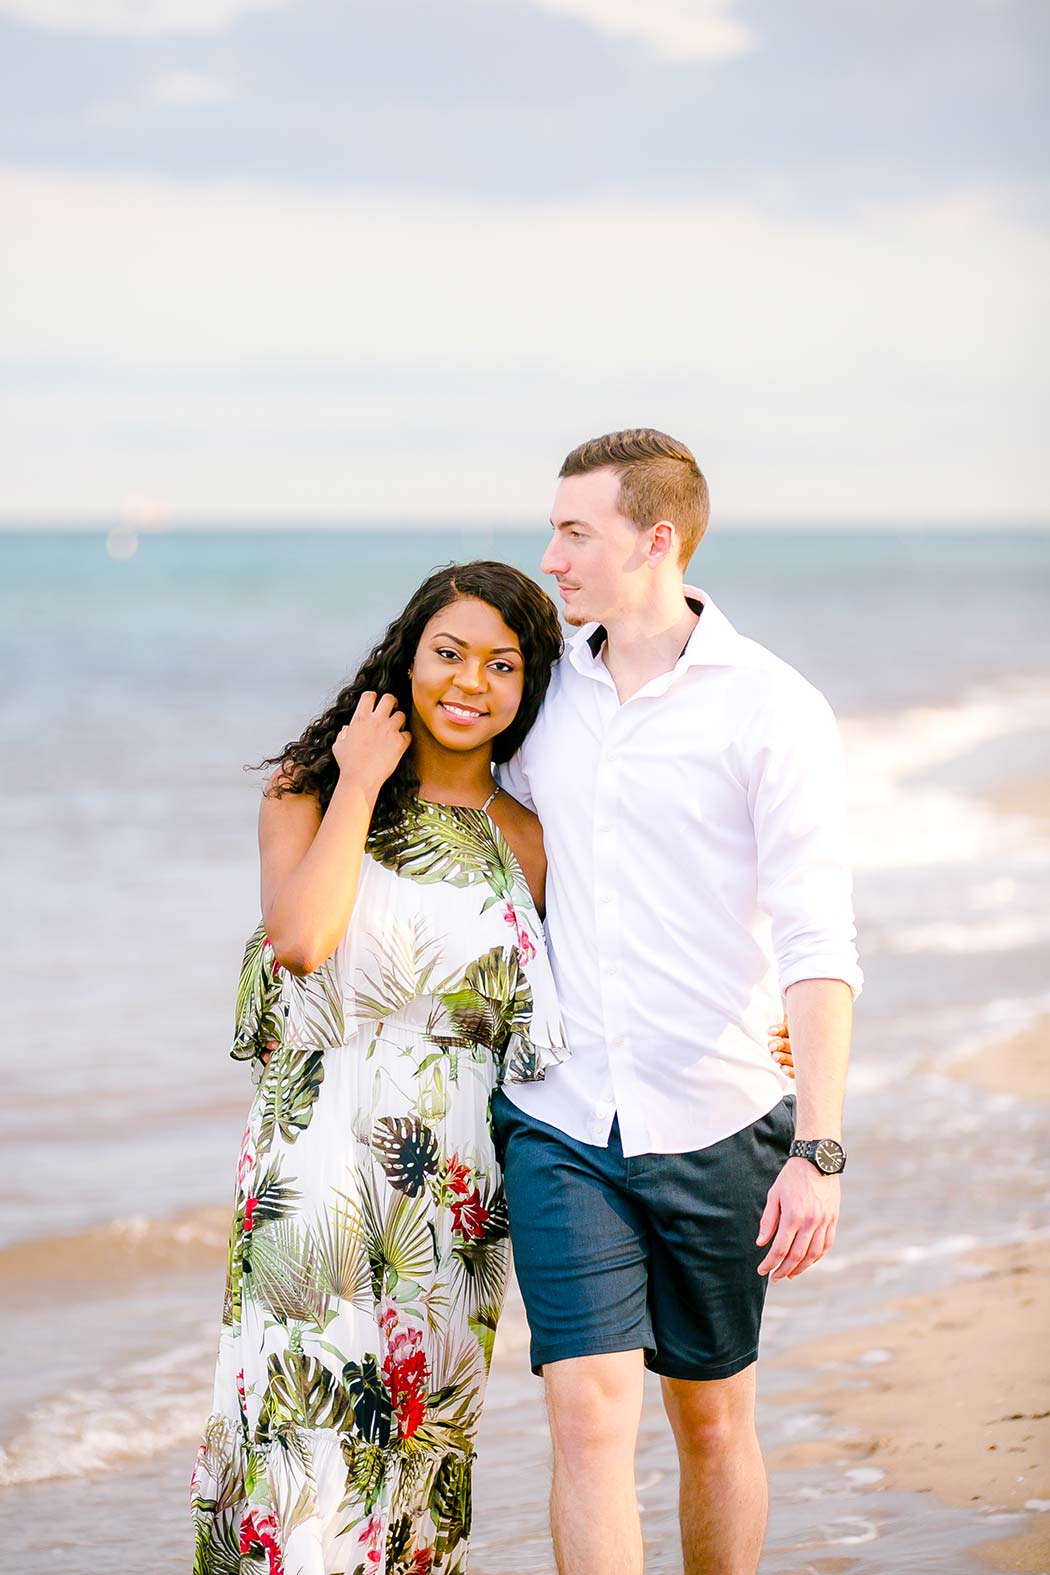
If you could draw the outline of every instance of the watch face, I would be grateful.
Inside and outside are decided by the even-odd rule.
[[[815,1155],[815,1161],[818,1168],[825,1174],[835,1174],[843,1168],[844,1152],[840,1144],[834,1140],[826,1139],[819,1142]]]

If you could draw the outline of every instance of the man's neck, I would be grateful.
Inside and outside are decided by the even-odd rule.
[[[622,704],[653,679],[673,669],[698,622],[698,614],[688,605],[683,589],[677,588],[657,602],[622,616],[612,617],[604,623],[606,633],[603,660],[614,682]]]

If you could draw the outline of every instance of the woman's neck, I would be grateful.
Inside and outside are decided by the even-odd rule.
[[[449,751],[429,739],[412,743],[411,763],[419,783],[419,795],[423,800],[479,808],[491,794],[493,787],[491,746],[467,752]]]

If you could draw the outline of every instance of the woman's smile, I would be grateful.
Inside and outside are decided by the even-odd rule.
[[[439,707],[447,715],[450,720],[459,725],[470,725],[486,717],[488,713],[473,707],[467,706],[459,702],[448,700],[439,702]]]

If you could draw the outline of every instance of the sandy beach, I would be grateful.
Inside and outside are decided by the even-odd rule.
[[[795,1348],[777,1359],[776,1366],[813,1367],[817,1383],[776,1396],[780,1404],[818,1406],[831,1420],[835,1437],[791,1445],[772,1453],[772,1468],[795,1469],[843,1462],[873,1468],[872,1494],[890,1488],[938,1496],[944,1503],[962,1508],[1030,1513],[1023,1531],[972,1549],[974,1564],[1022,1575],[1050,1573],[1050,1363],[1047,1359],[1047,1332],[1050,1328],[1050,1266],[1045,1239],[966,1256],[970,1277],[943,1290],[884,1306],[877,1322]],[[955,1074],[981,1088],[1020,1099],[1050,1101],[1050,1018],[1045,1018],[1002,1045],[955,1064]]]

